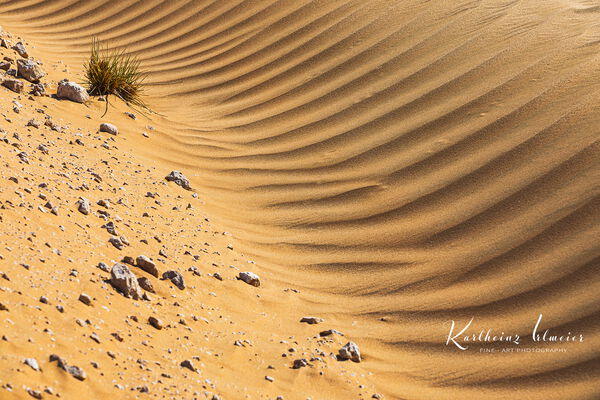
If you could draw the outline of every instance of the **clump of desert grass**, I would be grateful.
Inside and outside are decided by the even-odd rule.
[[[108,46],[102,49],[97,38],[92,38],[91,53],[89,60],[85,63],[84,68],[85,77],[84,84],[89,94],[92,95],[105,96],[106,100],[106,109],[103,115],[108,111],[109,96],[113,95],[119,98],[131,107],[136,106],[146,109],[149,109],[142,99],[143,89],[143,82],[147,74],[140,70],[140,59],[127,53],[125,49],[109,51]]]

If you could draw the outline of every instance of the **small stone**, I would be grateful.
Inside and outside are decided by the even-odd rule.
[[[252,286],[259,287],[260,285],[260,280],[259,276],[252,272],[240,272],[238,275],[237,279],[242,281]]]
[[[34,358],[25,358],[23,362],[34,370],[37,371],[39,371],[40,370],[39,365],[36,359]]]
[[[120,238],[115,236],[114,236],[110,238],[109,241],[114,247],[120,250],[123,249],[124,245]]]
[[[17,62],[17,69],[18,75],[30,82],[35,83],[39,82],[40,79],[46,75],[37,62],[30,60],[19,59]]]
[[[299,321],[302,323],[306,323],[311,325],[320,323],[324,321],[322,318],[314,317],[304,317]]]
[[[268,376],[265,376],[265,380],[269,381],[270,382],[274,382],[274,378],[270,376],[266,375]]]
[[[28,388],[27,391],[28,394],[32,397],[36,399],[41,400],[42,398],[42,393],[38,391],[34,390],[30,388]]]
[[[80,301],[85,304],[89,306],[90,306],[92,302],[92,298],[88,295],[84,293],[81,293],[79,297],[79,301]]]
[[[20,93],[23,91],[24,85],[22,81],[15,79],[5,79],[2,83],[3,86],[7,88],[16,93]]]
[[[358,347],[355,343],[350,341],[342,347],[339,351],[339,357],[343,360],[349,359],[356,363],[361,362],[361,356],[360,351]]]
[[[45,96],[46,94],[46,89],[44,85],[40,83],[33,83],[31,86],[30,90],[30,94],[32,94],[34,96]]]
[[[29,120],[26,126],[31,126],[37,129],[41,126],[40,122],[34,119],[30,119],[32,120]]]
[[[178,185],[187,190],[192,190],[189,180],[180,172],[178,171],[172,171],[172,172],[164,178],[168,181],[171,182],[171,181]]]
[[[99,131],[102,132],[106,132],[113,135],[117,135],[118,133],[118,129],[115,125],[108,123],[101,123],[100,126]]]
[[[164,325],[162,321],[159,319],[153,316],[150,316],[148,319],[149,324],[155,328],[159,330],[161,330],[162,329]]]
[[[176,271],[171,270],[163,273],[162,278],[163,280],[168,279],[176,286],[181,290],[185,290],[185,284],[183,276],[178,272]]]
[[[10,48],[12,48],[14,50],[22,57],[24,58],[28,58],[29,56],[27,51],[22,42],[18,42]]]
[[[43,296],[41,296],[39,300],[40,302],[44,304],[48,304],[48,302],[49,302],[47,297]]]
[[[135,264],[135,260],[130,256],[125,256],[122,260],[123,263],[128,264],[134,266]]]
[[[293,369],[297,369],[308,366],[309,365],[307,360],[303,358],[299,359],[294,360],[293,365]]]
[[[130,271],[128,267],[122,264],[116,263],[111,270],[111,279],[110,281],[113,286],[126,297],[130,297],[137,301],[142,298],[141,290],[135,275]]]
[[[105,272],[109,272],[110,270],[108,266],[108,265],[103,262],[101,262],[97,265],[97,269],[98,268]]]
[[[196,372],[196,369],[193,364],[191,360],[185,360],[181,362],[180,366],[188,369],[192,371],[192,372]]]
[[[89,100],[89,96],[86,90],[81,86],[65,79],[59,82],[57,90],[57,97],[67,99],[79,103],[83,103]]]
[[[75,378],[81,381],[85,380],[87,377],[87,375],[84,370],[81,368],[82,367],[66,365],[66,363],[63,369],[70,374]]]
[[[322,331],[318,334],[322,337],[328,336],[336,334],[337,335],[344,336],[344,334],[334,329],[330,329]]]
[[[151,282],[150,279],[149,279],[145,277],[141,277],[137,279],[140,287],[145,290],[152,293],[155,293],[155,291]]]
[[[148,257],[144,255],[141,255],[136,258],[136,263],[138,267],[139,267],[146,272],[158,278],[159,274],[159,273],[155,263]]]
[[[110,201],[107,199],[101,199],[97,201],[97,205],[99,205],[108,209],[111,207]]]
[[[99,342],[101,342],[99,337],[96,333],[92,333],[90,336],[90,338],[99,344],[101,343]]]
[[[87,199],[82,197],[77,201],[78,207],[78,211],[85,215],[89,215],[89,214],[91,210],[90,201]]]

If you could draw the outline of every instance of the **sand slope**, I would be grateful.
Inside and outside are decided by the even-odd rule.
[[[339,320],[339,328],[365,347],[365,368],[382,391],[401,399],[504,399],[515,396],[530,399],[591,399],[598,396],[600,344],[598,234],[600,86],[600,10],[594,1],[316,1],[231,1],[19,1],[0,4],[0,24],[30,37],[47,60],[63,60],[75,75],[94,35],[138,54],[148,72],[150,105],[163,115],[153,117],[157,131],[150,140],[139,139],[132,147],[141,158],[186,171],[205,197],[207,209],[240,239],[236,246],[259,260],[275,281],[303,288],[301,302]],[[477,318],[479,326],[529,333],[539,313],[544,314],[546,328],[585,333],[586,341],[563,354],[533,353],[507,356],[462,352],[444,345],[450,321]]]

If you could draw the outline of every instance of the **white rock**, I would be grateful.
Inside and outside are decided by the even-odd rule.
[[[59,82],[57,90],[57,97],[60,98],[68,99],[75,102],[83,103],[89,100],[89,96],[86,90],[81,86],[73,82],[69,81],[65,79]]]
[[[243,281],[248,284],[257,287],[261,286],[260,285],[260,280],[259,276],[252,272],[240,272],[238,275],[238,279]]]
[[[82,197],[82,198],[79,199],[77,203],[78,205],[78,211],[85,215],[87,215],[90,213],[91,209],[90,203],[88,199]]]
[[[39,79],[45,76],[46,74],[40,67],[37,62],[32,60],[18,59],[17,62],[17,67],[18,75],[22,77],[28,81],[34,83],[38,83]]]
[[[110,281],[113,286],[125,296],[133,298],[134,300],[138,300],[142,298],[142,292],[135,275],[130,271],[128,267],[122,264],[116,263],[111,270],[111,279]]]
[[[361,360],[361,356],[360,351],[358,347],[355,343],[350,341],[346,344],[339,350],[339,354],[340,358],[345,359],[349,359],[355,362],[360,362]]]
[[[101,123],[100,126],[99,131],[102,132],[106,132],[113,135],[117,135],[118,133],[118,129],[115,125],[108,123]]]

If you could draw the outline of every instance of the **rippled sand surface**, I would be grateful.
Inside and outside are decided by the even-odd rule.
[[[340,319],[340,330],[350,332],[364,350],[365,366],[381,389],[397,399],[596,399],[600,394],[600,272],[599,253],[600,7],[596,1],[534,0],[429,1],[391,0],[43,1],[31,0],[0,3],[0,21],[14,31],[34,39],[44,56],[77,67],[86,56],[93,34],[117,48],[124,47],[141,58],[148,72],[148,103],[158,113],[154,138],[136,143],[138,154],[158,164],[179,168],[192,178],[213,214],[240,239],[239,247],[259,260],[275,279],[303,289],[302,301]],[[521,334],[526,348],[538,314],[543,314],[543,329],[584,334],[584,343],[535,345],[539,348],[566,347],[565,353],[480,354],[476,345],[465,351],[445,344],[452,319],[463,325],[475,316],[473,332],[486,328]]]

